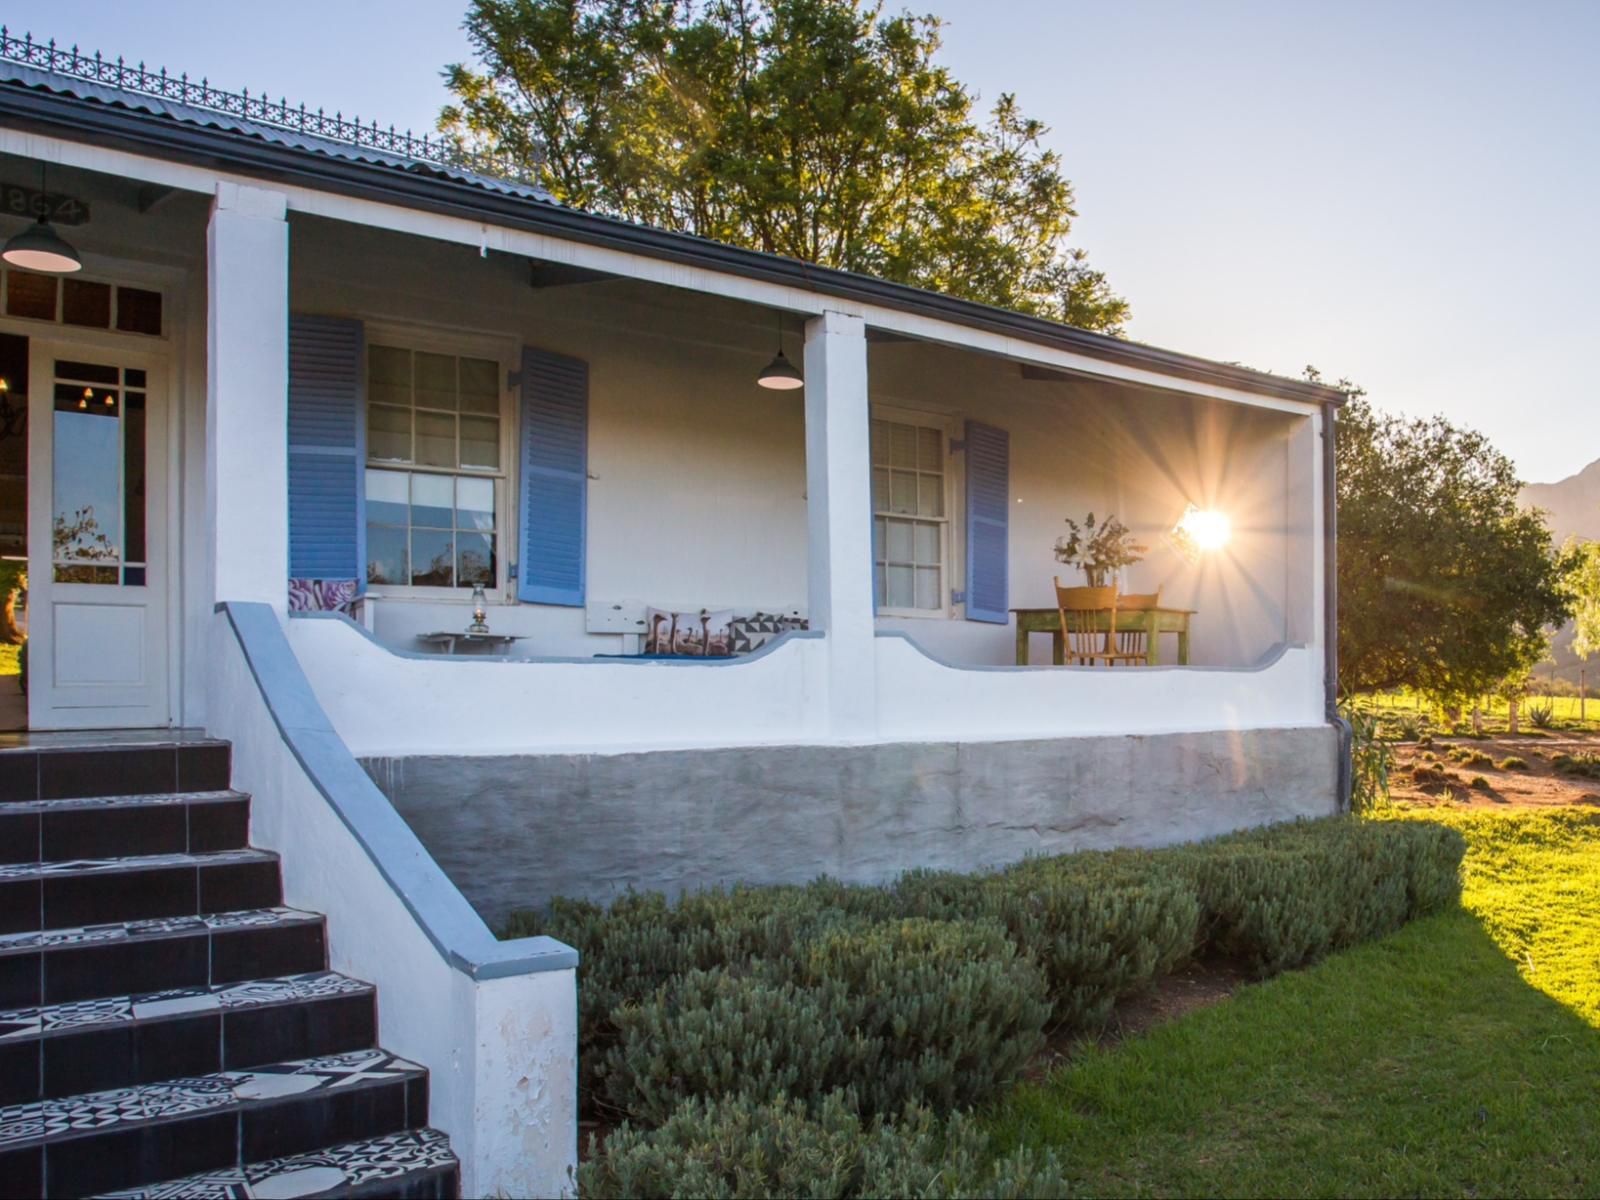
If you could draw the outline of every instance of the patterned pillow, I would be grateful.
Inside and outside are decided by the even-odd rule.
[[[307,579],[289,579],[289,611],[333,611],[350,613],[357,595],[357,581],[352,579],[323,580]]]
[[[796,630],[807,630],[810,624],[806,618],[758,612],[752,615],[734,618],[730,623],[731,653],[738,655],[749,654],[785,633]]]
[[[725,657],[731,654],[729,628],[733,614],[731,610],[688,612],[671,612],[647,607],[645,617],[646,631],[644,649],[645,654],[668,654],[713,657]]]

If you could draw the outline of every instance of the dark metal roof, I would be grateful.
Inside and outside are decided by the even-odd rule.
[[[1345,395],[1337,389],[1165,350],[922,289],[561,206],[543,189],[451,164],[254,120],[248,106],[238,115],[117,86],[49,70],[0,59],[0,119],[7,125],[140,154],[540,233],[911,313],[1166,375],[1311,404],[1343,404]]]

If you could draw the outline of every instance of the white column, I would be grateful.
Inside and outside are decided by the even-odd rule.
[[[876,730],[876,663],[874,641],[868,383],[865,325],[861,318],[830,311],[808,321],[804,354],[808,515],[808,600],[811,625],[826,635],[825,727],[830,735],[843,738],[868,737]]]
[[[288,229],[284,194],[224,182],[218,185],[208,228],[207,383],[207,488],[213,600],[263,601],[281,612],[287,609],[288,547],[287,475],[288,297]]]

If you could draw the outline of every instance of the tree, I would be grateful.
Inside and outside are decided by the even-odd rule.
[[[857,0],[473,0],[464,24],[480,64],[449,66],[444,74],[456,101],[442,111],[439,127],[465,149],[518,163],[565,204],[928,289],[1120,334],[1130,309],[1078,250],[1067,248],[1075,201],[1058,156],[1041,145],[1048,128],[1023,114],[1013,95],[1002,94],[984,123],[974,118],[975,99],[937,60],[940,22]]]
[[[1547,627],[1560,625],[1570,613],[1566,556],[1555,551],[1542,512],[1517,508],[1519,484],[1512,463],[1480,433],[1455,426],[1443,418],[1409,419],[1378,413],[1357,392],[1337,421],[1339,641],[1341,686],[1350,692],[1409,685],[1451,707],[1524,678],[1547,651]]]
[[[1572,646],[1574,652],[1580,659],[1587,659],[1600,648],[1600,542],[1574,539],[1568,540],[1564,549],[1567,563],[1566,584],[1575,624],[1575,634]]]

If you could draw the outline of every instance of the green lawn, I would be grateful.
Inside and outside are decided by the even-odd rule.
[[[1444,815],[1470,839],[1465,911],[1418,922],[1391,938],[1338,955],[1317,967],[1245,988],[1230,1000],[1107,1050],[1090,1050],[1041,1084],[1020,1089],[994,1118],[1004,1141],[1058,1145],[1075,1193],[1125,1195],[1419,1195],[1527,1196],[1600,1192],[1600,813],[1558,811]]]

